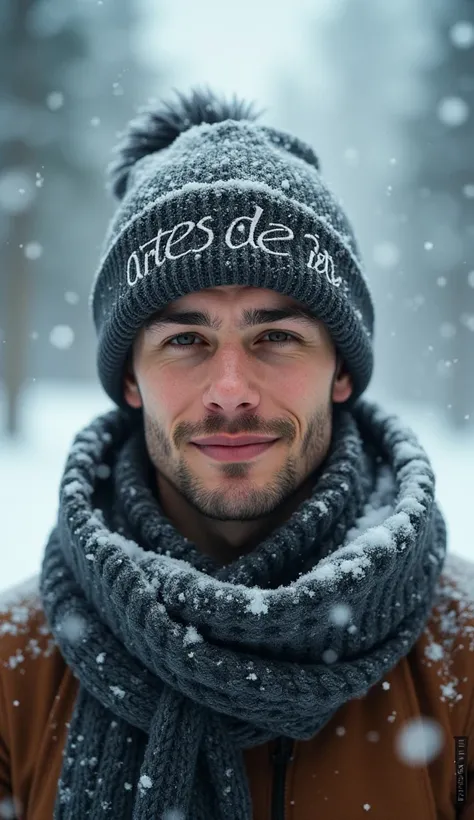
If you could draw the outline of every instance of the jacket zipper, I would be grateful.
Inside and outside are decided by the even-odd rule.
[[[279,737],[276,741],[275,749],[272,754],[273,768],[273,776],[272,799],[271,820],[285,820],[285,790],[287,766],[292,754],[294,743],[293,738]]]

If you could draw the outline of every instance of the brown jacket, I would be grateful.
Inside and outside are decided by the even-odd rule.
[[[450,572],[446,565],[442,578],[443,592],[414,648],[381,682],[372,687],[364,697],[348,702],[312,740],[295,742],[289,762],[274,756],[275,742],[244,752],[254,808],[252,820],[274,820],[276,803],[285,803],[284,820],[342,820],[368,817],[374,820],[474,820],[474,583],[462,579],[474,565],[455,559],[455,571]],[[51,638],[37,597],[30,591],[7,601],[0,610],[0,816],[12,817],[7,811],[13,797],[19,816],[24,820],[51,820],[68,726],[79,686]],[[405,722],[422,715],[434,718],[444,731],[444,744],[436,758],[427,764],[409,765],[397,752],[398,731]],[[466,802],[455,811],[455,736],[468,736],[468,770],[472,778]],[[278,782],[284,786],[278,795]],[[473,588],[471,601],[469,585]]]

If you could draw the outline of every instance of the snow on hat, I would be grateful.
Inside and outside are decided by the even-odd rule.
[[[90,303],[98,336],[97,368],[103,388],[117,405],[127,410],[123,389],[124,368],[134,339],[148,317],[185,294],[216,286],[243,285],[271,289],[294,298],[324,322],[353,382],[352,402],[364,392],[372,376],[374,308],[354,235],[348,218],[322,179],[317,156],[309,145],[289,133],[256,123],[253,105],[234,98],[228,102],[209,91],[194,90],[187,96],[177,93],[177,100],[143,110],[128,126],[109,169],[110,188],[121,202],[106,232],[101,259],[91,291]]]

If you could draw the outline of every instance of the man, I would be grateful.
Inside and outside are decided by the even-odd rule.
[[[466,563],[446,557],[446,527],[435,500],[434,476],[428,457],[409,428],[363,397],[372,373],[373,306],[350,223],[323,181],[313,149],[295,137],[256,123],[252,108],[235,100],[229,104],[210,93],[192,92],[133,121],[111,169],[114,192],[122,201],[108,231],[90,302],[98,335],[98,377],[118,408],[92,421],[73,441],[61,483],[58,519],[46,546],[38,591],[5,606],[0,633],[0,798],[4,816],[30,820],[100,818],[307,820],[315,818],[474,818],[474,788],[466,794],[466,773],[473,768],[474,615]]]

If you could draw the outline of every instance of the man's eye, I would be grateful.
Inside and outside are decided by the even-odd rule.
[[[198,338],[196,334],[190,333],[183,333],[175,336],[170,339],[166,342],[166,345],[169,345],[175,347],[183,347],[181,346],[187,347],[192,345],[183,344],[174,345],[171,343],[178,339],[182,339],[188,337]]]

